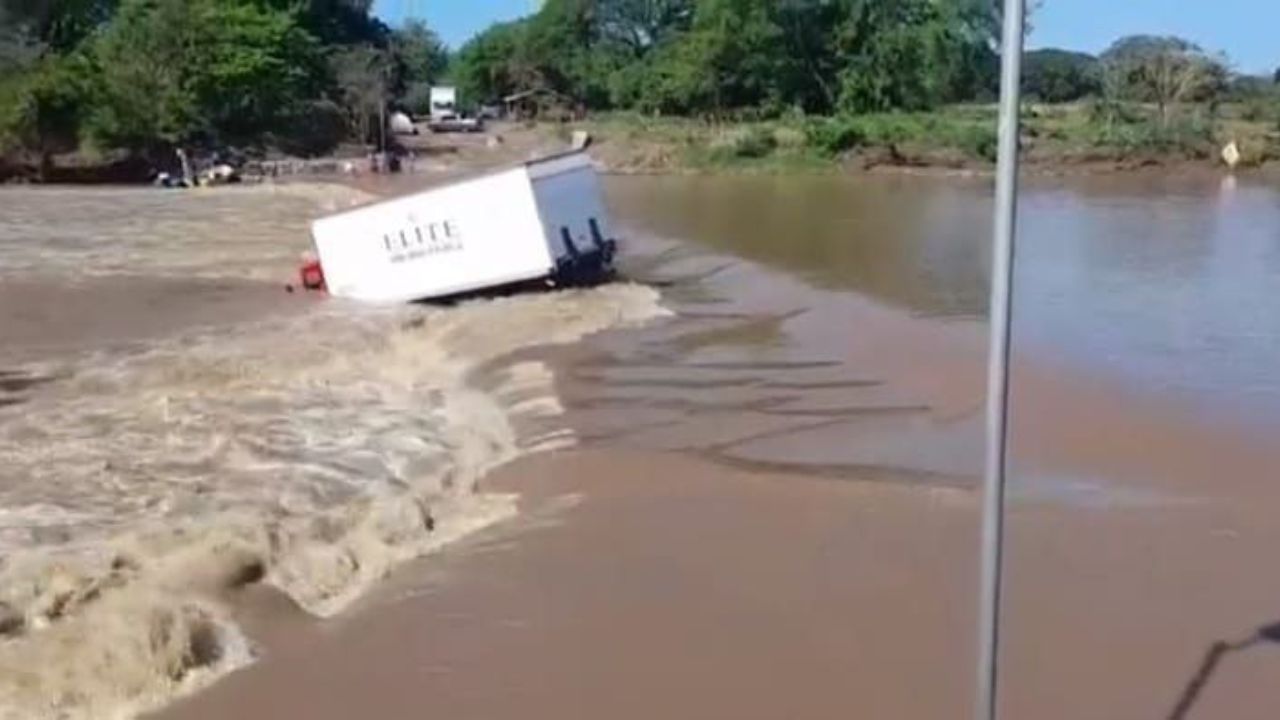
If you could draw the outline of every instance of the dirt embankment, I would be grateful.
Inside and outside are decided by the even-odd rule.
[[[595,131],[592,152],[605,170],[614,174],[816,173],[894,173],[972,176],[994,174],[994,158],[975,154],[959,148],[916,141],[864,145],[827,157],[804,148],[778,147],[763,155],[743,154],[729,142],[712,136],[695,139],[679,139],[612,132],[607,128]],[[1135,150],[1100,147],[1067,147],[1023,142],[1022,171],[1038,175],[1059,176],[1141,172],[1219,172],[1228,170],[1214,152],[1207,150],[1193,154],[1155,150]],[[1268,158],[1237,170],[1243,173],[1280,174],[1280,162]]]

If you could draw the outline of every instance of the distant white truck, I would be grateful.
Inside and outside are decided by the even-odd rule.
[[[484,119],[473,117],[466,117],[459,111],[457,102],[458,94],[456,88],[448,86],[433,86],[430,91],[430,116],[427,123],[428,129],[435,133],[475,133],[484,131]]]
[[[379,202],[316,220],[311,229],[326,287],[333,296],[383,303],[438,299],[530,281],[542,281],[554,287],[595,283],[612,276],[616,242],[612,237],[600,182],[588,154],[576,152],[534,161],[404,197]]]
[[[458,115],[457,104],[457,88],[449,86],[432,86],[430,90],[429,100],[430,104],[430,121],[435,122],[452,119]]]

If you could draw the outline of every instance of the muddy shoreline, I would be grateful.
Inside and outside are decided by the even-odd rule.
[[[617,175],[841,174],[845,175],[894,174],[954,177],[985,177],[993,174],[995,164],[936,148],[867,147],[815,163],[763,163],[741,162],[710,166],[694,166],[680,159],[680,152],[662,139],[603,131],[589,123],[584,127],[595,134],[591,149],[601,171]],[[532,156],[568,150],[567,132],[555,125],[527,126],[498,122],[489,133],[477,136],[445,135],[404,138],[405,150],[416,158],[406,165],[405,175],[421,175],[426,181],[443,180],[459,173],[523,161]],[[1230,172],[1215,158],[1190,158],[1178,153],[1133,152],[1121,153],[1103,148],[1090,151],[1066,153],[1031,146],[1023,153],[1022,172],[1029,177],[1072,177],[1141,174],[1224,174]],[[363,184],[361,177],[367,175],[368,159],[347,154],[310,159],[284,159],[278,162],[298,164],[304,171],[297,175],[246,177],[251,183],[292,182],[336,182]],[[9,173],[10,182],[44,184],[113,184],[144,179],[135,163],[127,177],[112,172],[122,163],[113,161],[99,170],[75,161],[75,171],[64,172],[48,183],[39,183],[32,174]],[[1280,162],[1268,158],[1259,165],[1236,170],[1242,177],[1280,178]]]

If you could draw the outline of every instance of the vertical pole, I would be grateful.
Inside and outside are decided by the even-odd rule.
[[[984,492],[982,510],[981,587],[979,629],[979,649],[975,720],[996,720],[998,713],[999,640],[1002,579],[1007,447],[1010,345],[1018,173],[1020,86],[1024,28],[1025,0],[1004,0],[998,163],[996,181],[990,323],[990,340],[987,394]]]
[[[384,57],[381,72],[381,76],[379,103],[379,153],[382,173],[388,172],[386,152],[387,110],[389,75],[390,70],[389,59]]]

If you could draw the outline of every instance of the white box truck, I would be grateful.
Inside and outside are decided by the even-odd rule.
[[[437,121],[451,119],[457,116],[457,91],[455,87],[449,86],[432,86],[429,94],[430,114],[430,121]]]
[[[589,156],[580,151],[534,161],[403,197],[371,204],[314,221],[312,233],[326,288],[334,296],[377,302],[396,302],[436,299],[531,281],[545,280],[548,285],[559,286],[595,283],[612,276],[616,241],[612,239],[600,182]]]

